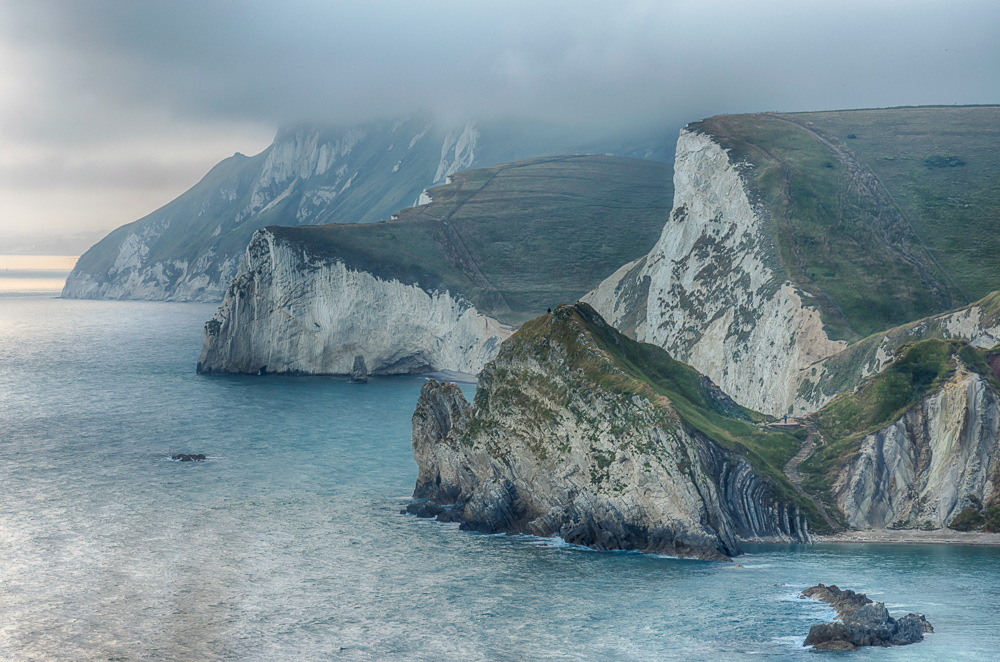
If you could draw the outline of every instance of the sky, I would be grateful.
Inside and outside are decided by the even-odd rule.
[[[300,120],[344,124],[427,111],[447,121],[512,118],[562,123],[601,132],[674,127],[714,114],[776,110],[793,111],[928,104],[1000,103],[1000,1],[805,0],[570,1],[368,0],[356,2],[280,1],[0,0],[0,236],[27,233],[65,233],[114,228],[152,212],[194,184],[217,162],[237,151],[253,155],[266,148],[280,125]]]

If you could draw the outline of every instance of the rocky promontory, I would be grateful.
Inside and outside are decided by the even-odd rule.
[[[923,615],[911,613],[899,619],[895,619],[890,616],[883,602],[873,602],[864,594],[859,594],[851,590],[841,590],[836,585],[826,586],[819,584],[803,591],[801,596],[829,603],[837,611],[839,622],[813,625],[803,645],[820,650],[850,650],[862,646],[883,646],[912,644],[923,640],[924,633],[933,633],[933,628]]]
[[[587,304],[575,304],[530,321],[501,346],[499,354],[482,371],[474,403],[470,406],[456,385],[431,380],[423,386],[413,419],[413,449],[419,468],[411,514],[459,522],[465,530],[557,536],[568,542],[603,550],[627,549],[706,559],[724,559],[739,553],[740,540],[808,541],[807,503],[796,503],[794,492],[761,454],[763,449],[787,448],[792,453],[798,443],[781,433],[765,434],[732,412],[732,401],[716,399],[716,390],[691,367],[672,360],[663,349],[631,340],[614,330]]]

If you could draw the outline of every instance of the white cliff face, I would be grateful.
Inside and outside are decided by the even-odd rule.
[[[859,528],[884,528],[891,525],[943,527],[970,503],[969,495],[986,504],[994,494],[1000,466],[1000,399],[981,376],[961,368],[952,379],[893,424],[865,437],[855,458],[846,466],[833,488],[836,499],[852,526]]]
[[[741,405],[773,415],[803,415],[819,410],[838,393],[854,388],[863,378],[881,371],[891,361],[895,348],[906,342],[932,337],[964,339],[983,349],[1000,343],[1000,303],[992,296],[968,307],[890,330],[881,340],[872,337],[848,347],[844,341],[832,341],[825,332],[818,310],[803,303],[802,294],[776,270],[777,250],[764,228],[764,217],[751,203],[739,169],[748,165],[732,163],[727,152],[709,136],[684,130],[678,142],[675,161],[673,210],[654,249],[644,259],[625,265],[583,298],[615,326],[639,340],[656,344],[706,375]]]
[[[460,130],[454,130],[446,135],[442,147],[440,161],[433,180],[436,183],[444,180],[460,170],[468,169],[474,161],[475,157],[474,152],[480,133],[474,122],[469,122]]]
[[[210,186],[196,187],[174,202],[135,223],[130,233],[103,240],[98,256],[73,271],[63,292],[63,297],[189,301],[220,301],[235,271],[235,264],[254,231],[271,224],[296,225],[336,222],[364,222],[384,220],[416,198],[427,187],[473,165],[481,132],[471,121],[446,134],[428,135],[433,126],[425,121],[406,119],[391,125],[377,122],[346,130],[332,131],[322,127],[302,127],[280,132],[267,152],[250,159],[238,155],[245,167],[224,165],[232,175]],[[232,241],[233,234],[243,241]]]
[[[448,292],[426,292],[418,286],[378,278],[370,273],[348,269],[342,262],[309,257],[302,249],[278,240],[264,229],[256,233],[218,312],[206,326],[204,343],[199,363],[200,373],[256,373],[263,367],[267,372],[291,374],[349,374],[356,355],[364,356],[370,375],[400,374],[438,370],[451,370],[475,374],[495,355],[501,342],[509,336],[512,329],[479,312],[464,299],[454,297]]]
[[[677,145],[674,175],[674,206],[660,239],[647,258],[643,271],[626,279],[620,270],[588,297],[598,311],[618,325],[630,314],[644,317],[635,327],[637,339],[659,345],[712,379],[730,396],[745,407],[780,416],[794,409],[800,372],[819,360],[843,350],[847,343],[828,339],[817,310],[804,305],[798,291],[770,266],[776,260],[776,249],[764,229],[761,215],[750,202],[742,178],[726,152],[710,136],[683,130]],[[606,296],[609,289],[632,294],[633,302],[627,306],[617,305],[617,299]],[[635,294],[648,286],[645,296]]]

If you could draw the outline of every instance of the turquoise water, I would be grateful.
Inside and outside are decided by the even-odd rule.
[[[398,515],[417,477],[409,440],[409,422],[422,380],[415,378],[377,379],[361,387],[336,378],[200,377],[194,374],[203,322],[212,315],[213,305],[66,301],[20,296],[0,300],[0,660],[809,660],[820,654],[799,647],[810,625],[831,616],[824,605],[795,598],[801,588],[821,581],[865,591],[897,613],[923,611],[938,631],[916,646],[855,652],[851,660],[996,660],[1000,649],[1000,550],[982,548],[826,545],[752,548],[739,569],[723,564],[581,550],[551,540],[463,533],[455,527]],[[176,463],[165,458],[178,452],[208,454],[207,463]]]

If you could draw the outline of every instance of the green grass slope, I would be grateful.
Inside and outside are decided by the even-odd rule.
[[[947,323],[952,313],[918,320],[874,334],[849,346],[843,351],[825,360],[821,377],[815,381],[804,382],[801,387],[800,395],[814,401],[854,389],[862,381],[866,368],[870,371],[880,348],[894,355],[904,347],[918,341],[933,339],[946,340],[951,339]],[[1000,325],[1000,292],[993,292],[970,306],[978,308],[980,325],[984,327],[994,327]]]
[[[710,118],[689,127],[713,135],[739,165],[755,202],[767,213],[769,230],[777,247],[776,264],[820,309],[830,337],[855,341],[874,333],[971,302],[1000,287],[1000,273],[995,268],[995,230],[1000,220],[1000,196],[993,185],[1000,171],[1000,108],[967,107],[846,111],[835,113],[733,115]]]
[[[1000,140],[1000,106],[977,107],[928,107],[813,113],[796,116],[846,146],[876,176],[898,206],[916,236],[967,301],[976,300],[1000,288],[1000,269],[996,268],[996,257],[1000,252]]]
[[[362,225],[341,224],[309,227],[270,227],[278,238],[302,244],[310,254],[343,260],[349,267],[433,289],[445,289],[464,295],[481,310],[518,324],[562,303],[575,301],[623,264],[648,252],[657,241],[672,202],[672,168],[666,164],[627,158],[596,156],[569,156],[532,159],[454,174],[450,183],[432,190],[433,203],[404,210],[391,221]]]

